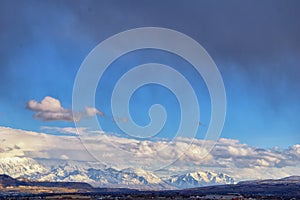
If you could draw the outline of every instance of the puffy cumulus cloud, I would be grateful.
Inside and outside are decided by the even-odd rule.
[[[8,127],[0,127],[0,158],[7,157],[29,157],[33,158],[56,159],[68,158],[74,160],[91,161],[95,161],[86,150],[82,144],[79,138],[75,134],[77,128],[69,127],[62,128],[56,127],[43,127],[40,129],[55,130],[55,134],[60,133],[65,133],[59,135],[52,135],[41,132],[36,132],[10,128]],[[84,127],[79,129],[84,130]],[[99,131],[100,135],[103,132]]]
[[[218,140],[211,152],[204,145],[214,141],[207,141],[194,139],[192,144],[190,144],[191,140],[186,138],[178,138],[172,141],[166,140],[158,140],[154,141],[146,140],[142,141],[108,134],[101,131],[91,131],[85,128],[81,128],[81,132],[86,132],[87,136],[78,138],[75,134],[77,129],[70,127],[42,127],[42,130],[54,130],[63,135],[51,135],[43,133],[0,127],[1,140],[0,157],[5,157],[22,156],[36,158],[59,159],[90,161],[96,161],[90,154],[97,155],[98,160],[104,164],[118,168],[125,168],[129,167],[136,168],[142,166],[147,169],[152,169],[158,167],[163,167],[164,173],[175,173],[187,171],[204,170],[213,170],[226,173],[240,180],[246,179],[269,178],[276,178],[300,173],[300,145],[297,144],[285,149],[274,148],[270,149],[257,148],[241,143],[237,140],[223,139]],[[84,148],[88,146],[89,152]]]
[[[239,143],[238,141],[233,140],[221,139],[217,144],[210,154],[214,156],[215,160],[219,161],[221,163],[239,168],[267,167],[278,167],[276,168],[287,166],[294,166],[300,164],[300,157],[295,159],[291,159],[291,155],[293,147],[284,150],[268,149],[264,149],[252,147],[248,145]]]
[[[291,156],[297,158],[295,159],[300,159],[300,144],[297,144],[291,147],[287,150],[288,152]]]
[[[57,112],[61,112],[66,110],[61,106],[61,105],[60,101],[52,97],[48,96],[46,96],[40,103],[35,100],[30,100],[27,104],[27,108],[32,110],[34,111]]]
[[[49,96],[47,96],[40,102],[39,102],[35,100],[31,100],[27,102],[26,108],[36,113],[32,116],[36,119],[38,119],[44,121],[66,121],[71,122],[76,121],[80,121],[81,119],[97,115],[103,116],[104,115],[102,112],[95,108],[91,107],[86,107],[84,111],[76,112],[74,112],[70,109],[63,108],[59,100]]]
[[[280,168],[272,167],[266,167],[260,166],[262,167],[248,168],[221,168],[220,171],[229,175],[230,176],[234,177],[236,181],[244,180],[265,179],[274,179],[281,178],[293,175],[297,175],[300,174],[300,167],[298,166],[288,166]]]

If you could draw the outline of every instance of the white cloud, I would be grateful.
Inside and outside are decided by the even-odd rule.
[[[62,155],[59,157],[63,160],[68,160],[70,158],[68,156],[63,154],[64,155]]]
[[[186,138],[179,138],[173,141],[164,140],[154,141],[142,141],[106,134],[100,131],[89,131],[81,127],[81,132],[88,132],[88,137],[81,141],[75,136],[57,136],[34,132],[8,128],[0,127],[0,133],[1,137],[0,144],[0,157],[7,157],[22,156],[36,158],[61,159],[90,161],[94,161],[81,142],[88,146],[91,153],[98,153],[98,158],[106,164],[110,165],[117,168],[124,168],[131,167],[135,168],[143,166],[150,169],[156,166],[160,166],[167,165],[174,157],[179,159],[171,165],[167,166],[164,170],[169,173],[210,169],[227,173],[239,179],[268,178],[273,178],[298,174],[300,173],[300,145],[297,144],[286,149],[267,149],[257,148],[241,143],[237,140],[225,139],[220,139],[212,151],[208,152],[202,145],[210,141],[199,140],[195,139],[192,145],[186,150],[189,145],[190,140]],[[43,127],[42,130],[54,130],[66,134],[74,134],[77,129],[70,127],[61,128],[57,127]],[[180,157],[183,150],[185,150],[184,155]],[[204,159],[202,155],[207,155]]]
[[[66,121],[70,122],[77,121],[81,120],[81,119],[97,115],[103,116],[104,114],[100,111],[97,109],[92,107],[88,107],[83,111],[78,112],[74,112],[70,109],[63,108],[59,100],[49,96],[46,96],[39,104],[39,102],[35,100],[31,100],[27,102],[26,108],[35,112],[36,113],[32,116],[36,119],[38,119],[44,121]]]
[[[61,106],[61,105],[60,101],[52,97],[48,96],[46,96],[40,103],[34,100],[30,100],[27,104],[27,108],[28,108],[34,111],[38,111],[53,112],[62,112],[66,110]]]
[[[4,127],[0,127],[0,135],[4,140],[1,144],[1,148],[6,149],[10,149],[10,151],[0,152],[0,157],[10,157],[21,156],[35,158],[39,158],[60,159],[64,152],[68,152],[72,154],[74,160],[78,159],[87,160],[92,160],[88,153],[87,153],[77,137],[61,136],[57,136],[29,131]],[[73,155],[77,153],[79,154],[77,156]],[[18,148],[14,148],[16,144]]]
[[[97,115],[104,116],[104,113],[99,111],[98,109],[91,107],[87,107],[86,106],[85,111],[88,117],[89,116],[93,116]]]
[[[43,131],[47,131],[48,134],[48,132],[53,133],[59,133],[65,135],[77,135],[78,133],[76,128],[72,127],[56,127],[46,126],[42,126],[40,129]],[[81,132],[82,131],[83,131],[87,130],[84,128],[79,128]]]

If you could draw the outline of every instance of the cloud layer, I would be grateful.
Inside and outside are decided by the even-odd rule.
[[[85,110],[86,111],[74,112],[70,109],[63,108],[59,100],[49,96],[47,96],[40,102],[39,102],[35,100],[31,100],[27,102],[26,108],[36,113],[32,116],[36,119],[38,119],[44,121],[66,121],[71,122],[76,121],[80,121],[81,119],[97,115],[103,116],[104,114],[97,109],[92,107],[86,107]]]
[[[62,128],[54,127],[46,127],[45,129],[71,135],[66,136],[57,136],[34,132],[0,127],[1,142],[0,157],[13,157],[17,156],[34,158],[63,159],[87,161],[96,161],[90,153],[98,153],[98,161],[117,168],[125,168],[129,167],[136,168],[142,166],[149,169],[153,166],[167,164],[169,160],[178,157],[178,159],[171,165],[167,165],[157,173],[162,173],[171,174],[186,171],[208,170],[215,169],[213,170],[224,172],[238,179],[276,178],[300,173],[300,145],[298,144],[285,149],[274,148],[270,149],[266,149],[256,148],[232,139],[220,139],[213,150],[209,153],[203,146],[203,144],[212,141],[195,140],[191,146],[189,146],[190,140],[185,138],[179,138],[173,141],[164,140],[158,141],[142,141],[114,136],[99,131],[91,131],[81,128],[81,132],[86,132],[90,138],[83,141],[71,134],[76,134],[76,129],[71,127]],[[183,156],[180,156],[182,149],[186,149],[187,145],[189,148],[185,151]],[[90,152],[86,151],[87,146]],[[85,146],[80,143],[83,142]]]

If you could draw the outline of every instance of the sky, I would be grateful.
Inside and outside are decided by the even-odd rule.
[[[184,33],[202,45],[214,61],[223,79],[227,98],[227,109],[225,122],[221,137],[238,141],[237,143],[259,148],[273,148],[294,149],[300,142],[300,103],[300,81],[298,77],[300,73],[300,15],[299,10],[300,2],[295,0],[281,1],[239,1],[235,0],[223,1],[138,1],[132,0],[122,1],[11,1],[1,0],[0,5],[0,126],[15,129],[59,135],[65,134],[61,128],[74,128],[73,113],[78,121],[87,118],[97,116],[103,131],[112,135],[127,136],[118,128],[116,121],[127,124],[128,116],[113,116],[110,103],[113,87],[123,74],[139,65],[151,62],[156,62],[170,66],[177,70],[189,80],[198,98],[201,116],[196,138],[202,140],[210,122],[211,104],[209,93],[203,79],[187,61],[171,53],[159,50],[150,49],[135,51],[122,56],[113,62],[101,79],[96,92],[95,105],[86,105],[86,110],[72,111],[72,94],[77,72],[87,55],[101,42],[115,34],[134,28],[147,27],[163,27]],[[138,89],[132,96],[130,103],[131,116],[138,125],[144,126],[149,123],[148,109],[154,104],[158,103],[164,106],[168,115],[165,125],[157,137],[158,139],[173,138],[179,126],[181,113],[178,101],[169,90],[158,85],[147,85]],[[165,78],[176,84],[176,80],[158,73],[157,77]]]

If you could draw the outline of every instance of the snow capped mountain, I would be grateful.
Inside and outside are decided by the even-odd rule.
[[[144,170],[140,168],[136,169],[128,168],[121,171],[126,171],[128,173],[134,173],[138,175],[139,176],[144,177],[147,181],[148,183],[155,184],[160,184],[162,180],[159,177],[152,173]]]
[[[171,177],[163,179],[151,172],[140,169],[134,169],[130,168],[119,170],[97,163],[91,162],[83,162],[59,160],[36,160],[29,158],[23,158],[16,157],[12,158],[0,158],[0,174],[6,174],[15,178],[26,178],[31,180],[48,181],[80,182],[86,182],[91,184],[96,187],[112,187],[110,188],[122,187],[140,189],[156,190],[163,189],[173,189],[186,188],[210,185],[233,183],[234,182],[232,178],[222,173],[206,172],[195,172],[182,175],[175,175]]]
[[[13,157],[11,158],[0,158],[0,174],[5,174],[9,175],[13,177],[25,177],[38,176],[39,174],[43,174],[47,172],[47,169],[43,166],[36,162],[34,159],[28,158]]]
[[[91,184],[96,187],[123,187],[143,189],[162,189],[169,188],[168,185],[162,183],[161,179],[152,173],[138,169],[139,170],[129,169],[119,170],[112,168],[108,168],[104,165],[98,163],[57,160],[36,160],[29,158],[23,158],[16,157],[12,158],[0,158],[0,174],[6,174],[15,178],[24,178],[32,180],[47,181],[81,182],[86,182]]]
[[[175,187],[180,188],[189,188],[205,186],[211,185],[228,184],[232,184],[234,183],[234,179],[222,173],[217,173],[206,171],[204,172],[196,172],[188,173],[181,175],[176,175],[169,177],[171,178],[166,179],[166,182]]]
[[[87,170],[87,172],[88,176],[91,181],[92,184],[96,186],[113,187],[124,187],[142,189],[164,189],[168,187],[160,182],[162,182],[160,178],[150,172],[143,171],[139,170],[135,171],[134,169],[130,169],[118,170],[112,168],[102,169],[95,169],[91,168]]]

